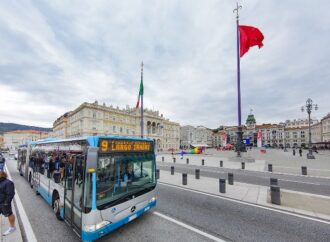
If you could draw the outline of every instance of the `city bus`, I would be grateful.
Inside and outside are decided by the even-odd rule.
[[[38,141],[30,143],[27,148],[29,150],[27,159],[29,164],[27,177],[36,194],[42,196],[53,209],[56,216],[59,220],[65,220],[70,227],[80,236],[82,241],[94,241],[123,225],[139,217],[156,205],[156,178],[155,174],[156,166],[155,159],[154,140],[141,138],[131,138],[115,136],[90,136],[92,137]]]
[[[26,166],[27,154],[27,144],[23,144],[25,145],[19,145],[17,155],[17,168],[21,176],[25,176],[26,178],[28,170]]]

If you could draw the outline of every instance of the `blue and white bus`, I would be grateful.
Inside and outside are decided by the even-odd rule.
[[[120,137],[116,136],[92,136],[83,138],[42,140],[30,143],[27,148],[26,164],[29,163],[26,176],[36,193],[41,195],[53,209],[56,216],[59,220],[65,220],[79,235],[83,241],[94,241],[110,232],[142,215],[156,205],[156,193],[155,160],[154,141],[150,139]]]

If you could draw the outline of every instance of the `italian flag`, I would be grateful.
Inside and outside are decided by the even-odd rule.
[[[138,98],[136,106],[136,108],[139,108],[140,103],[140,99],[143,95],[144,91],[143,80],[141,79],[139,91]]]

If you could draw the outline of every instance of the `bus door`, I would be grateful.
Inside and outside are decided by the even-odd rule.
[[[82,222],[81,220],[83,196],[84,174],[85,164],[84,166],[85,159],[84,155],[79,154],[73,156],[69,159],[65,168],[65,175],[66,173],[65,180],[65,191],[64,212],[65,220],[67,220],[71,226],[75,228],[79,231],[81,230],[81,226]]]

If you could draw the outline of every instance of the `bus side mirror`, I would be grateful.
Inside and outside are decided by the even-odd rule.
[[[96,171],[97,167],[97,161],[98,149],[100,148],[90,147],[89,146],[86,160],[86,170],[87,172]]]

